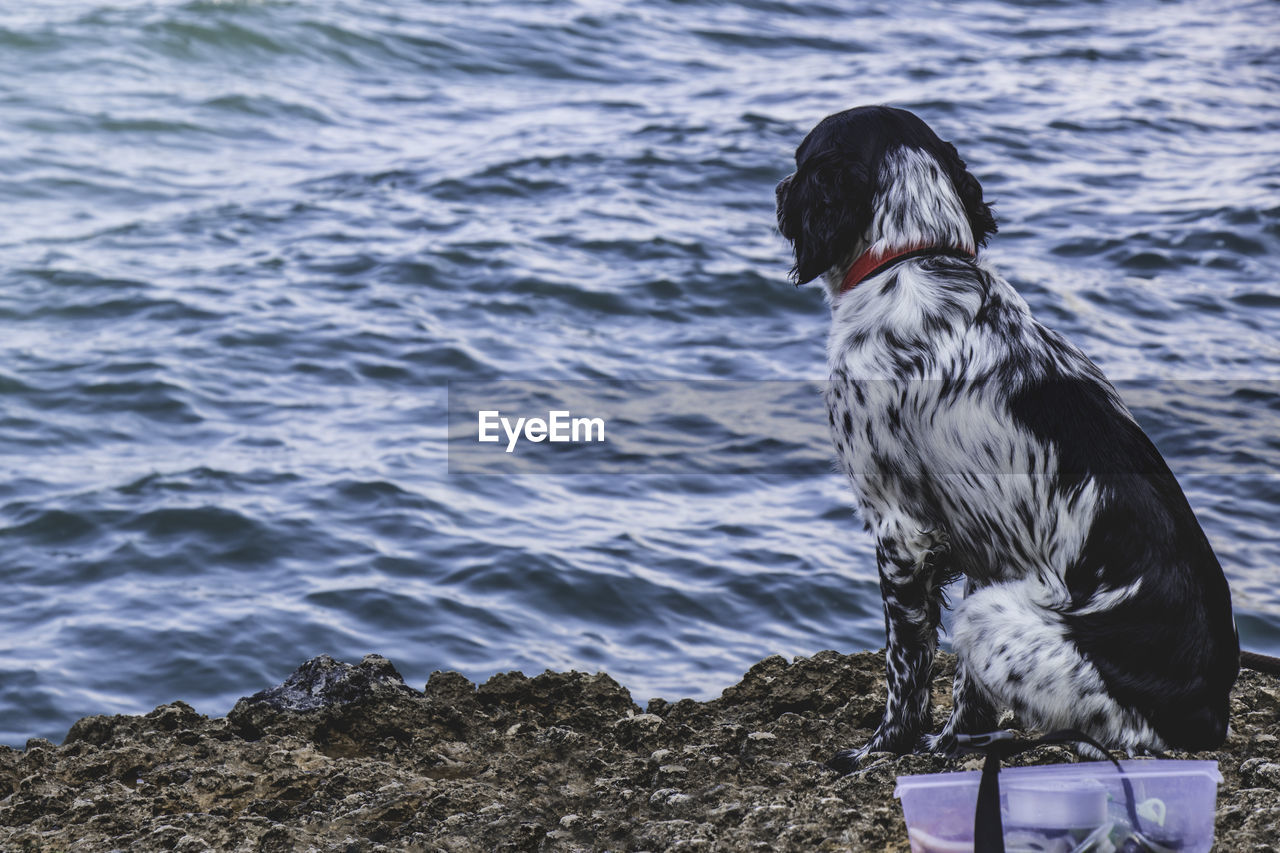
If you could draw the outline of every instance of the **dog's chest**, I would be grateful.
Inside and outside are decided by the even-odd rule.
[[[953,567],[980,581],[995,582],[1019,565],[1028,566],[1027,559],[1011,560],[1006,552],[1011,542],[1050,541],[1055,533],[1039,523],[1052,515],[1024,510],[1037,505],[1036,476],[1010,476],[1001,469],[1010,458],[1029,460],[1027,449],[1015,446],[1016,436],[1000,431],[983,395],[951,395],[947,389],[962,384],[940,379],[855,379],[838,370],[827,387],[826,400],[838,467],[850,481],[860,515],[879,537],[883,522],[906,521],[917,530],[939,532],[948,543]],[[1046,574],[1058,574],[1062,568],[1045,566]]]
[[[889,288],[877,281],[864,293],[850,293],[858,302],[837,306],[828,345],[828,361],[832,376],[824,395],[839,468],[851,479],[861,508],[873,523],[887,508],[907,508],[921,515],[938,514],[930,468],[949,453],[965,451],[947,439],[945,425],[957,423],[961,415],[973,420],[990,420],[990,415],[972,410],[986,401],[954,397],[954,388],[981,367],[974,355],[981,347],[971,326],[972,308],[956,301],[942,302],[916,293],[917,277],[908,275],[891,279]]]
[[[1049,542],[1056,537],[1049,522],[1057,513],[1045,511],[1045,495],[1036,491],[1055,462],[1033,436],[1012,423],[1004,394],[1007,383],[992,379],[1026,354],[1011,348],[1009,330],[1017,331],[1026,313],[1009,309],[999,328],[975,321],[972,306],[960,304],[954,311],[923,312],[919,297],[912,305],[867,299],[863,314],[837,309],[828,350],[831,379],[824,394],[839,469],[850,479],[863,520],[875,529],[883,519],[908,517],[922,529],[940,529],[949,538],[954,558],[967,571],[994,579],[1009,564],[1008,542]]]
[[[920,518],[937,515],[937,496],[932,493],[930,472],[926,468],[927,460],[921,450],[921,424],[927,421],[931,403],[924,399],[928,380],[902,379],[860,379],[837,367],[824,394],[838,466],[851,482],[860,508],[868,521],[874,523],[892,509],[903,509]]]

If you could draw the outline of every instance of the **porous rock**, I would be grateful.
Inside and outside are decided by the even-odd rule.
[[[352,666],[322,656],[307,662],[282,684],[241,700],[226,718],[208,719],[180,701],[165,705],[144,716],[91,716],[74,723],[61,746],[35,738],[22,750],[0,747],[0,850],[457,851],[904,851],[909,848],[894,785],[897,775],[969,768],[973,760],[877,754],[856,774],[840,778],[822,765],[835,751],[869,738],[884,699],[882,655],[824,652],[806,659],[767,658],[714,701],[651,699],[645,711],[608,675],[579,673],[499,674],[478,687],[457,673],[434,673],[421,693],[407,686],[389,662],[374,655]],[[1217,759],[1225,780],[1218,799],[1217,850],[1269,850],[1280,821],[1280,680],[1246,670],[1233,693],[1232,732],[1223,750],[1186,757]],[[954,659],[940,654],[934,684],[936,726],[946,718]],[[1013,765],[1072,760],[1067,750],[1049,746],[1013,759]]]

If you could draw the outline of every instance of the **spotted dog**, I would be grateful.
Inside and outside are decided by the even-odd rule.
[[[1239,647],[1224,573],[1172,473],[1101,371],[1076,346],[1033,319],[1023,298],[977,254],[998,228],[978,182],[951,146],[911,112],[872,105],[831,115],[812,129],[796,151],[796,169],[776,188],[779,232],[792,244],[796,284],[822,279],[833,315],[827,350],[831,378],[825,398],[840,469],[851,479],[861,517],[874,536],[886,627],[887,700],[882,720],[868,744],[836,754],[831,766],[848,772],[869,752],[954,751],[956,734],[991,730],[1005,707],[1041,730],[1075,727],[1108,747],[1139,751],[1212,749],[1225,741],[1229,691],[1238,673]],[[946,585],[964,577],[964,597],[955,607],[952,637],[958,657],[952,714],[940,733],[930,735],[930,678]]]

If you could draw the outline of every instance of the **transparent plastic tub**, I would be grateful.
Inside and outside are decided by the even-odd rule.
[[[1167,760],[1135,760],[1119,762],[1134,794],[1131,812],[1121,774],[1110,761],[1001,769],[999,778],[1001,812],[1007,853],[1118,853],[1122,850],[1191,853],[1202,853],[1212,848],[1217,787],[1222,779],[1215,761]],[[913,853],[972,853],[975,811],[981,771],[898,776],[895,794],[901,801]],[[1131,826],[1135,814],[1139,826]]]

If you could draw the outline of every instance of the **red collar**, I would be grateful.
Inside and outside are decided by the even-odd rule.
[[[844,278],[840,290],[841,295],[847,292],[858,284],[898,262],[913,257],[934,254],[948,255],[965,258],[975,258],[975,254],[966,250],[954,247],[933,246],[925,244],[914,244],[901,249],[883,253],[875,251],[864,252],[854,263]]]

